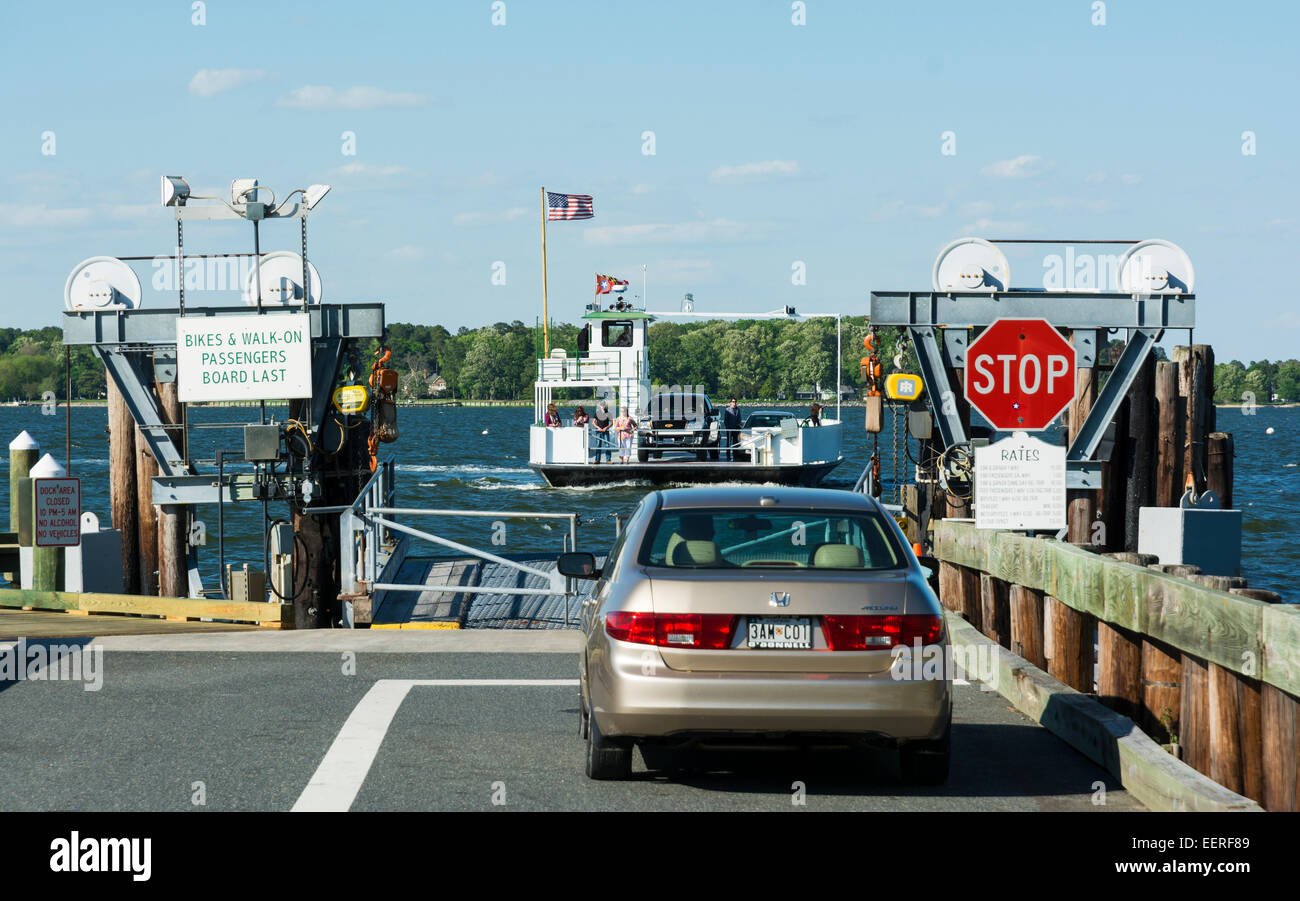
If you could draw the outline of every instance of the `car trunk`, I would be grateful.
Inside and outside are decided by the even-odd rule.
[[[811,579],[807,568],[800,568],[797,575],[755,568],[753,576],[737,580],[735,570],[717,571],[690,569],[678,574],[658,570],[650,580],[652,604],[655,614],[724,614],[738,617],[729,650],[709,650],[659,646],[665,665],[676,670],[731,672],[884,672],[894,662],[890,650],[842,651],[829,649],[821,620],[823,616],[900,615],[906,613],[907,584],[905,571],[859,572],[819,572]],[[812,649],[750,646],[751,636],[761,644],[780,645],[792,634],[795,642],[801,641],[803,620],[810,628]],[[787,635],[786,626],[795,626]]]

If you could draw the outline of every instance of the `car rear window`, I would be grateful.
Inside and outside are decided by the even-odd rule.
[[[891,569],[904,565],[904,557],[887,523],[876,513],[776,512],[748,509],[665,510],[659,513],[648,529],[639,554],[641,565],[699,569],[754,568],[805,568],[843,570]]]

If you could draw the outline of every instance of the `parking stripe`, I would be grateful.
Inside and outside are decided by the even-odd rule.
[[[349,716],[309,782],[291,809],[295,812],[318,811],[345,812],[351,807],[365,780],[391,723],[410,689],[415,686],[463,687],[540,686],[577,687],[577,679],[528,680],[476,679],[391,680],[377,680]]]

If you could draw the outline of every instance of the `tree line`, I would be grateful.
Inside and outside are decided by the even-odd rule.
[[[823,390],[835,389],[836,331],[834,319],[655,322],[647,328],[653,382],[666,385],[701,385],[710,396],[768,400],[793,399],[797,392],[820,385]],[[542,353],[540,330],[517,320],[453,332],[442,326],[391,322],[386,337],[404,400],[437,397],[495,400],[531,400],[538,356]],[[33,330],[0,328],[0,402],[66,397],[62,329],[52,326]],[[1229,362],[1215,365],[1215,402],[1221,404],[1300,403],[1300,360]],[[94,399],[106,396],[103,366],[86,346],[76,346],[69,352],[73,398]],[[861,385],[859,370],[867,327],[865,316],[843,318],[839,376],[845,387]],[[556,323],[550,326],[551,346],[577,355],[580,324]],[[878,352],[885,372],[891,371],[900,331],[887,327],[878,331],[882,346]],[[904,357],[904,368],[915,372],[915,359],[909,348]],[[355,375],[364,380],[367,361]]]

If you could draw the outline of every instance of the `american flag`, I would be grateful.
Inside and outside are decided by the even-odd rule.
[[[587,219],[594,217],[593,197],[589,195],[554,193],[547,191],[548,221],[562,220]]]

